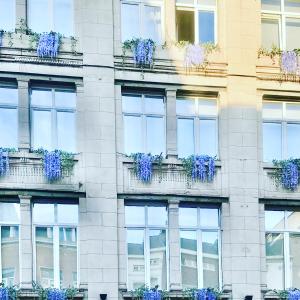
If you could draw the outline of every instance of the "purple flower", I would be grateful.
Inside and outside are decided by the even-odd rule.
[[[294,290],[289,290],[288,293],[288,300],[300,300],[300,290],[296,289]]]
[[[283,166],[282,171],[282,176],[281,181],[284,188],[294,191],[297,187],[299,182],[299,173],[297,165],[294,162],[290,161]]]
[[[9,300],[9,295],[8,288],[6,287],[1,287],[0,290],[0,300]]]
[[[137,177],[142,181],[147,182],[151,181],[152,175],[152,168],[153,158],[150,154],[139,153],[136,157],[137,171]]]
[[[52,58],[57,57],[60,41],[59,36],[57,33],[51,32],[49,33],[45,33],[41,34],[39,40],[37,48],[37,55],[40,57],[50,57]]]
[[[46,177],[49,181],[53,181],[58,180],[62,177],[61,155],[60,151],[56,150],[51,152],[45,151],[44,152],[44,172]]]
[[[0,148],[0,176],[2,176],[8,173],[9,169],[9,155],[8,151],[3,150],[5,149]]]
[[[212,290],[203,288],[203,289],[196,290],[194,293],[194,299],[197,300],[216,300],[217,298],[215,294]]]
[[[214,158],[207,155],[193,155],[192,157],[191,155],[192,165],[192,172],[191,176],[193,180],[199,180],[203,182],[208,181],[206,182],[210,182],[213,180],[215,173],[215,160]]]
[[[0,30],[0,47],[2,47],[3,40],[4,32],[3,30]]]
[[[185,63],[186,67],[190,68],[194,66],[196,67],[200,67],[204,64],[205,60],[205,49],[200,45],[193,45],[191,44],[187,46],[186,50],[185,59]]]
[[[156,289],[152,290],[148,290],[143,293],[143,300],[161,300],[162,298],[161,292],[160,292]]]
[[[67,299],[66,295],[66,291],[64,290],[56,289],[52,288],[47,290],[47,300],[65,300]]]
[[[147,65],[152,66],[155,47],[155,43],[150,39],[138,39],[134,41],[132,49],[134,57],[135,64],[141,66],[145,66]]]
[[[282,55],[281,56],[281,71],[287,74],[297,74],[298,72],[298,59],[297,54],[293,51],[283,51]]]

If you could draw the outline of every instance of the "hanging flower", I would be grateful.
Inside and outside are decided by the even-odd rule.
[[[67,291],[58,289],[52,288],[48,289],[47,290],[47,300],[65,300],[67,299],[66,294],[66,292]]]
[[[205,50],[203,46],[199,45],[195,45],[189,44],[186,49],[185,60],[185,64],[187,68],[196,67],[200,68],[199,67],[203,66],[203,65],[205,61]]]
[[[153,290],[146,290],[143,295],[143,300],[160,300],[162,299],[162,295],[161,292],[156,289],[151,289]]]
[[[2,148],[0,148],[0,176],[2,176],[8,173],[9,169],[9,155],[8,151]]]
[[[3,41],[4,31],[2,30],[0,30],[0,47],[2,47]]]
[[[208,289],[205,288],[201,289],[195,290],[194,295],[194,299],[197,300],[216,300],[217,298],[217,293],[212,289],[206,288]]]
[[[61,159],[60,152],[57,150],[51,152],[45,151],[44,154],[44,171],[46,178],[50,181],[54,181],[60,179],[62,176]]]
[[[295,51],[283,51],[281,57],[281,70],[286,74],[297,74],[298,72],[298,57]]]
[[[53,58],[57,57],[60,44],[60,38],[58,34],[54,32],[49,32],[51,33],[43,33],[41,34],[38,42],[37,51],[37,55],[42,58],[45,57],[49,57]]]
[[[0,287],[0,300],[9,300],[9,291],[7,287],[2,287],[4,286]]]

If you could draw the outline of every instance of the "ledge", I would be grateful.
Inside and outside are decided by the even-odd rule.
[[[18,294],[18,298],[35,299],[39,299],[39,297],[38,293],[31,290],[21,290]],[[83,299],[85,296],[85,292],[83,291],[79,291],[75,296],[73,299]]]

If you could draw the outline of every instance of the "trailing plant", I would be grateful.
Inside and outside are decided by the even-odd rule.
[[[33,282],[33,290],[38,293],[39,297],[40,300],[61,300],[74,299],[74,298],[78,292],[78,289],[69,287],[69,288],[62,289],[52,288],[44,288],[39,284]]]
[[[184,298],[188,298],[190,300],[214,300],[218,299],[221,293],[221,292],[215,289],[211,288],[204,288],[200,289],[185,289],[183,292]]]
[[[42,33],[39,38],[37,49],[37,55],[42,58],[44,57],[48,57],[53,58],[57,57],[60,44],[60,41],[61,37],[58,33],[52,32],[48,32],[50,33]]]
[[[13,148],[0,148],[0,176],[2,176],[6,175],[9,171],[9,154],[10,152],[14,152],[17,151]]]
[[[78,41],[77,38],[76,38],[73,36],[69,37],[71,38],[71,50],[74,55],[78,54],[77,53],[76,49]]]
[[[153,288],[149,288],[145,285],[142,286],[134,290],[130,291],[132,298],[139,300],[162,300],[167,298],[168,296],[168,292],[164,290],[160,290],[158,289],[158,285]]]
[[[294,289],[290,288],[292,289],[282,290],[272,290],[278,297],[280,299],[296,300],[300,300],[300,290],[298,289]]]
[[[213,157],[206,155],[192,155],[188,157],[181,159],[183,164],[183,167],[188,177],[192,179],[193,181],[198,180],[202,182],[209,182],[213,181],[215,174],[215,157]]]
[[[0,30],[0,47],[2,47],[3,41],[4,31],[2,30]]]
[[[13,285],[14,286],[5,286],[4,283],[0,283],[0,299],[3,300],[16,300],[18,298],[18,294],[19,290],[18,290],[17,286]]]

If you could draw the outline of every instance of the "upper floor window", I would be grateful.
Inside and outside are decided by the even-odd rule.
[[[33,88],[31,91],[31,134],[32,148],[35,149],[42,148],[50,150],[58,149],[67,151],[74,152],[76,148],[75,127],[75,123],[76,95],[74,91],[60,88]]]
[[[33,221],[35,240],[35,249],[34,251],[36,268],[34,268],[35,280],[44,287],[48,287],[65,288],[71,286],[76,288],[78,284],[77,280],[78,268],[77,237],[78,215],[78,205],[72,204],[55,204],[35,203],[33,207]]]
[[[18,91],[16,87],[8,85],[0,86],[0,127],[1,129],[0,133],[1,147],[8,148],[18,148]]]
[[[265,211],[265,216],[266,238],[265,244],[266,250],[267,276],[267,285],[268,289],[276,289],[281,290],[292,287],[295,288],[300,288],[300,266],[298,260],[300,249],[300,212],[291,209],[287,211],[279,210],[269,210]]]
[[[177,141],[178,157],[182,158],[194,154],[201,154],[215,156],[217,155],[218,134],[217,109],[217,103],[215,99],[178,97],[176,102],[177,124]]]
[[[210,42],[211,43],[216,43],[217,39],[217,35],[216,0],[176,0],[176,18],[177,40],[180,41],[188,41],[193,44],[204,43]]]
[[[129,40],[133,38],[140,38],[151,39],[157,43],[162,44],[163,37],[162,35],[163,29],[162,31],[163,0],[155,0],[151,1],[143,0],[132,1],[128,0],[123,0],[121,3],[121,23],[122,41]]]
[[[300,134],[300,103],[292,102],[281,102],[263,101],[263,155],[264,161],[271,161],[275,159],[279,160],[283,159],[296,158],[300,157],[300,142],[299,138]]]
[[[15,0],[0,0],[0,30],[10,31],[14,31],[15,30],[16,10],[16,4]]]
[[[157,94],[123,94],[122,97],[123,117],[124,127],[124,149],[126,154],[139,153],[137,152],[156,154],[165,153],[166,142],[165,141],[165,111],[164,96]]]
[[[298,37],[300,33],[300,0],[262,0],[262,46],[266,48],[271,48],[273,45],[281,48],[282,49],[291,50],[299,48]]]
[[[27,0],[27,8],[28,24],[29,28],[35,32],[41,33],[46,32],[54,31],[66,36],[70,36],[74,35],[74,19],[73,15],[74,9],[73,4],[73,0]]]
[[[180,239],[181,259],[181,268],[182,288],[204,288],[211,287],[218,288],[220,285],[221,272],[220,271],[220,237],[219,214],[219,210],[214,208],[186,207],[179,207],[179,214]]]
[[[140,287],[146,284],[149,287],[154,288],[157,284],[160,289],[167,289],[168,275],[167,260],[167,221],[168,219],[166,206],[131,206],[127,205],[125,208],[125,221],[127,229],[127,268],[128,280],[127,287],[129,291]]]

